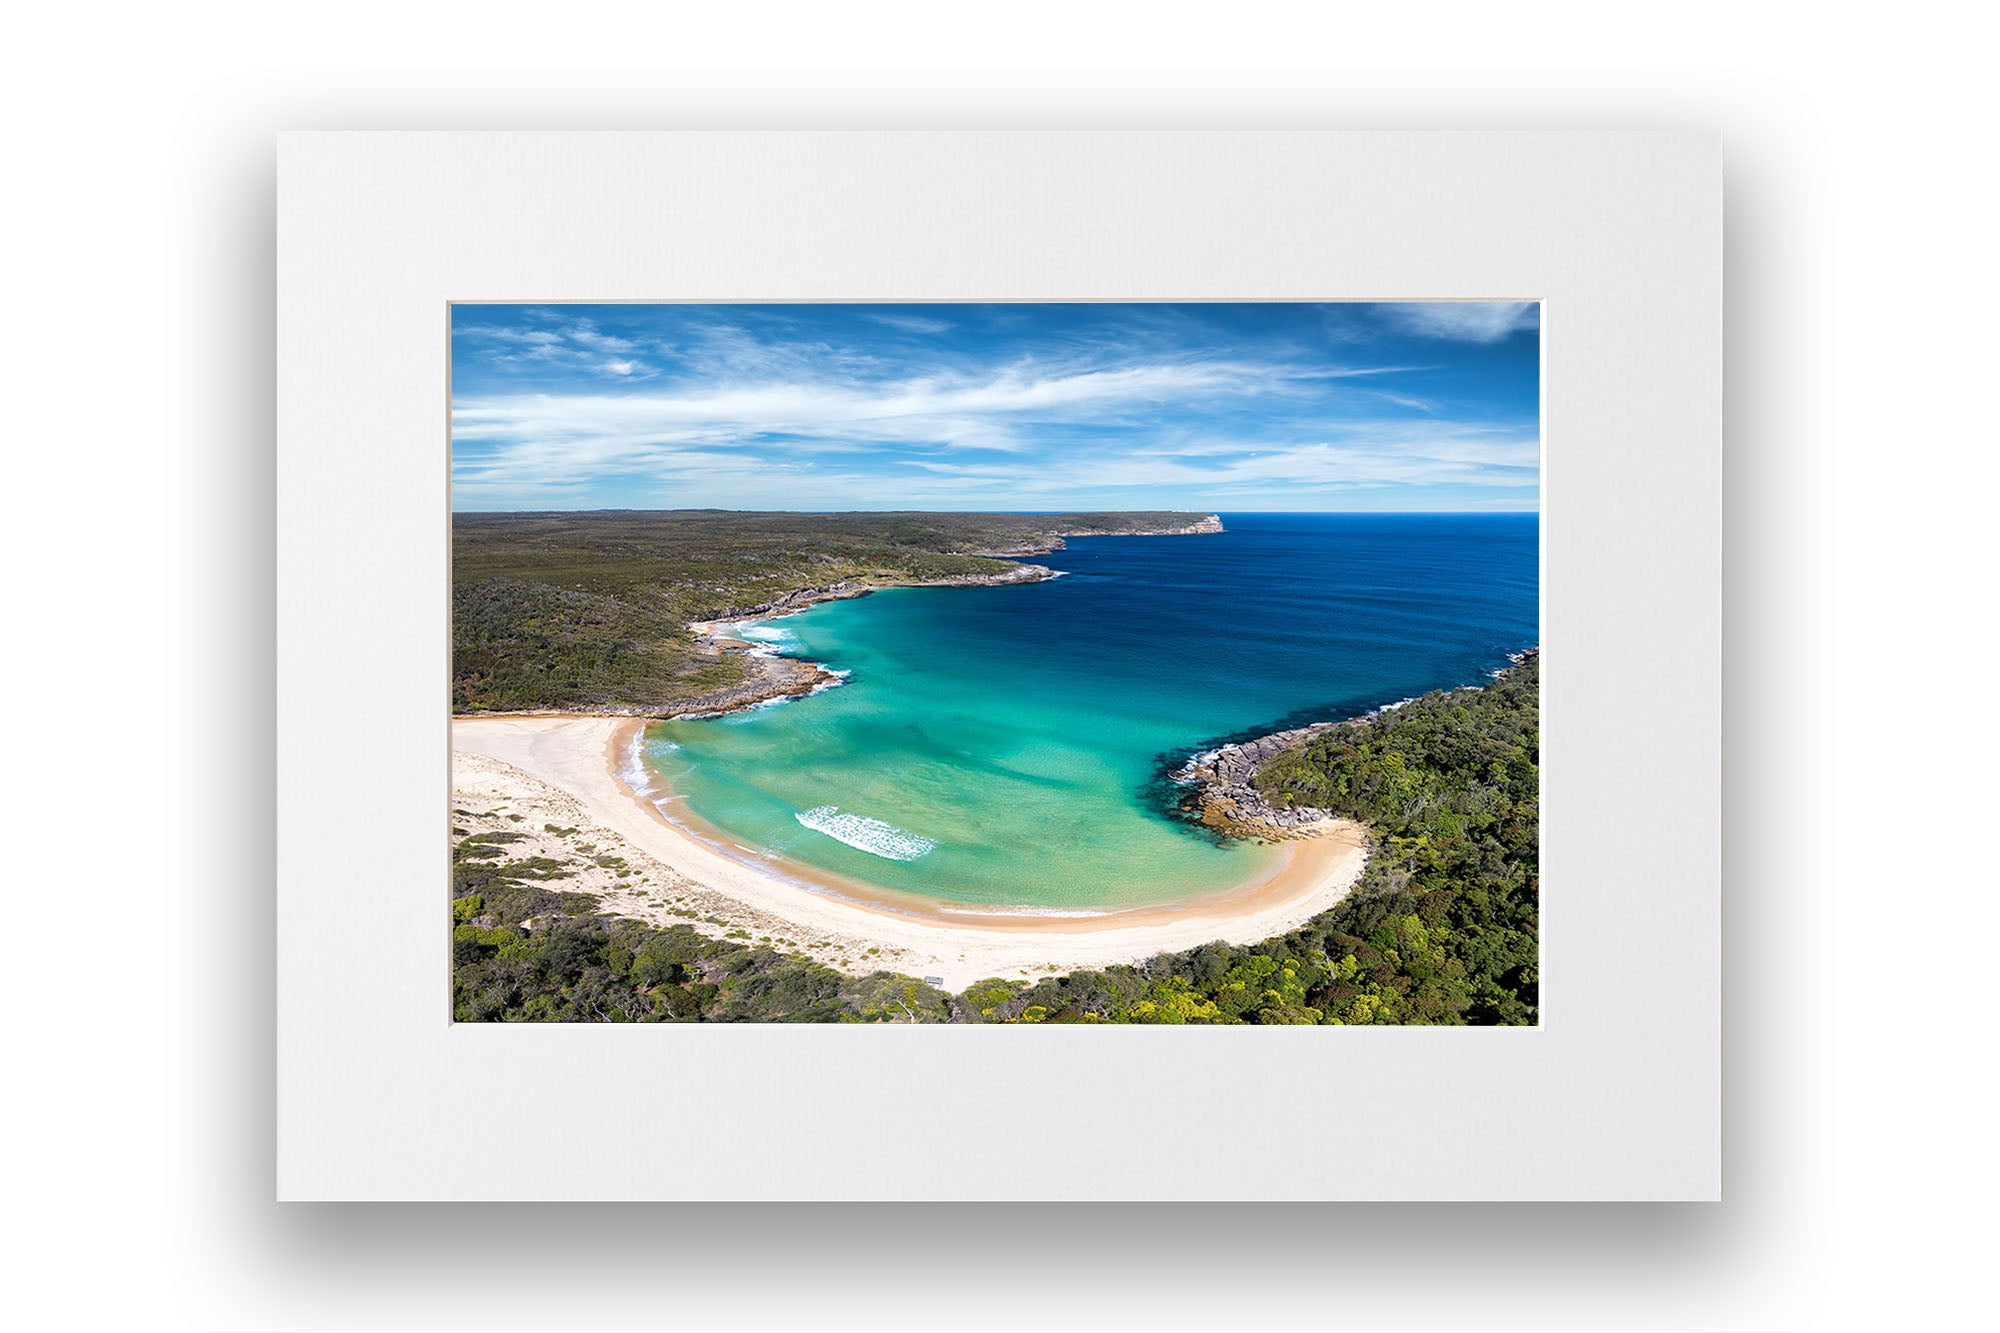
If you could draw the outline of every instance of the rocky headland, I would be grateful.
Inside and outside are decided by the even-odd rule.
[[[1317,723],[1267,734],[1244,742],[1229,744],[1195,755],[1169,776],[1188,790],[1179,803],[1181,811],[1224,836],[1270,841],[1305,836],[1334,816],[1329,811],[1307,806],[1278,806],[1269,801],[1254,783],[1258,772],[1279,753],[1303,747],[1319,735],[1338,728],[1362,729],[1402,704],[1392,704],[1352,719]],[[1538,656],[1538,647],[1508,655],[1516,668]]]
[[[1225,531],[1218,515],[1208,514],[1183,525],[1170,525],[1112,532],[1082,528],[1052,533],[1037,539],[966,553],[991,558],[1012,559],[1042,555],[1066,548],[1066,538],[1086,536],[1168,536],[1218,534]]]

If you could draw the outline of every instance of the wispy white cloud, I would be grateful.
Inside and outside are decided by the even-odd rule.
[[[1241,454],[1193,458],[1073,451],[1058,452],[1032,470],[960,459],[899,459],[896,476],[826,460],[793,459],[776,466],[758,465],[740,455],[692,455],[660,460],[650,498],[665,505],[696,492],[705,504],[750,508],[860,508],[909,507],[1032,509],[1087,507],[1158,507],[1185,496],[1188,507],[1216,507],[1239,501],[1246,508],[1284,507],[1310,496],[1306,507],[1380,502],[1381,495],[1428,496],[1438,487],[1460,487],[1481,508],[1533,508],[1538,480],[1532,467],[1500,466],[1451,456],[1447,448],[1412,454],[1390,443],[1369,447],[1321,442]],[[1512,457],[1532,457],[1535,446],[1531,440],[1510,446]],[[467,497],[484,499],[493,492],[474,492]]]
[[[1363,425],[1340,438],[1249,444],[1231,441],[1203,441],[1170,448],[1110,449],[1054,459],[1049,473],[1064,486],[1109,491],[1130,488],[1196,488],[1225,494],[1245,489],[1307,487],[1320,491],[1370,485],[1472,484],[1512,488],[1538,485],[1538,439],[1463,427],[1430,431]],[[906,465],[939,475],[1000,482],[1020,477],[1017,468],[946,460],[909,459]]]
[[[1286,441],[1201,440],[1168,447],[1133,446],[1123,442],[1050,449],[1029,468],[1008,457],[986,461],[965,454],[897,455],[885,468],[879,459],[849,465],[850,451],[818,451],[807,445],[755,451],[689,441],[643,443],[602,438],[562,442],[525,441],[460,465],[457,481],[466,499],[517,498],[543,488],[570,488],[615,474],[642,478],[666,497],[698,489],[705,503],[777,504],[779,496],[795,492],[808,507],[868,507],[894,503],[981,501],[1003,507],[1065,507],[1084,495],[1111,503],[1166,491],[1226,498],[1291,493],[1330,495],[1371,488],[1461,486],[1531,495],[1538,484],[1539,439],[1502,429],[1442,425],[1433,431],[1396,423],[1358,423],[1334,437]]]
[[[934,335],[949,332],[954,326],[951,322],[925,316],[887,312],[865,312],[865,318],[888,327],[916,334]]]
[[[1122,407],[1286,392],[1298,376],[1254,364],[1190,362],[1084,370],[1018,365],[980,379],[937,377],[881,384],[765,382],[730,388],[659,393],[499,395],[462,400],[453,407],[454,439],[461,442],[558,442],[642,448],[648,445],[780,436],[847,446],[874,441],[926,443],[941,447],[1014,451],[1024,447],[1015,423],[1058,417],[1069,424]]]
[[[1466,302],[1438,301],[1401,303],[1376,307],[1380,316],[1399,331],[1423,337],[1478,343],[1498,342],[1516,331],[1537,329],[1539,308],[1537,302]]]
[[[645,345],[638,341],[601,332],[593,321],[586,318],[565,319],[551,314],[539,327],[524,328],[498,324],[467,323],[454,330],[456,335],[488,346],[484,360],[492,366],[525,366],[600,373],[630,380],[652,378],[658,368],[634,357],[619,355],[641,351]]]
[[[1495,397],[1488,381],[1454,381],[1456,367],[1497,354],[1482,347],[1534,323],[1532,304],[1475,303],[1364,307],[1325,315],[1307,306],[1282,326],[1250,308],[1133,307],[1108,319],[1087,307],[944,307],[954,318],[854,307],[674,307],[649,315],[630,308],[461,310],[454,340],[453,479],[459,507],[586,507],[598,504],[829,508],[1032,508],[1198,506],[1277,508],[1380,493],[1409,503],[1446,494],[1467,505],[1533,506],[1539,476],[1533,376]],[[1364,329],[1337,358],[1317,329],[1338,313]]]
[[[1427,413],[1434,413],[1440,410],[1440,405],[1432,400],[1381,390],[1370,390],[1371,395],[1380,400],[1415,411]]]
[[[590,320],[576,320],[564,326],[564,332],[571,341],[597,351],[609,353],[633,351],[641,345],[637,342],[626,338],[602,334]]]

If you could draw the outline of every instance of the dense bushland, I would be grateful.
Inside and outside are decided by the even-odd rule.
[[[508,861],[505,832],[461,840],[454,865],[455,1013],[461,1019],[605,1021],[880,1021],[1339,1024],[1533,1024],[1538,1014],[1538,655],[1531,653],[1489,686],[1434,693],[1382,714],[1333,727],[1267,763],[1256,781],[1272,802],[1315,806],[1368,823],[1372,836],[1371,861],[1351,895],[1297,931],[1247,947],[1215,943],[1130,966],[1078,971],[1032,983],[984,980],[953,997],[911,978],[884,972],[859,979],[758,943],[708,939],[686,926],[663,930],[594,915],[595,899],[558,890],[564,867],[546,858]]]

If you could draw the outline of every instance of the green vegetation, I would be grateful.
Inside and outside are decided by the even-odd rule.
[[[726,940],[713,940],[684,925],[662,930],[601,914],[597,897],[552,887],[575,873],[566,863],[544,856],[510,859],[508,846],[523,839],[517,832],[493,832],[462,837],[453,847],[454,1017],[462,1021],[940,1021],[950,1015],[944,992],[887,972],[855,979],[794,953],[740,943],[748,933],[735,929]]]
[[[1369,865],[1351,895],[1298,930],[1248,947],[1212,944],[1128,966],[1073,972],[1032,983],[989,978],[954,996],[888,971],[854,979],[797,954],[735,940],[711,940],[684,926],[661,930],[595,914],[595,899],[546,887],[569,872],[549,858],[506,859],[506,846],[521,836],[503,831],[463,838],[454,853],[455,1015],[462,1020],[655,1021],[872,1021],[1340,1024],[1531,1024],[1537,1021],[1539,657],[1532,653],[1489,686],[1430,694],[1396,710],[1329,729],[1266,763],[1256,783],[1273,803],[1311,805],[1367,822],[1374,838]]]
[[[883,972],[856,979],[800,955],[736,939],[714,940],[682,925],[659,931],[629,920],[593,916],[549,918],[527,926],[498,924],[480,894],[454,903],[454,1017],[460,1021],[732,1022],[737,1021],[852,1022],[938,1022],[950,1017],[949,996],[914,979]]]
[[[1131,533],[1186,526],[1203,516],[1167,513],[1100,513],[1047,515],[904,513],[753,513],[708,510],[455,515],[453,527],[453,707],[458,712],[542,710],[579,711],[657,708],[735,686],[744,678],[740,660],[697,653],[686,624],[764,605],[796,592],[845,582],[863,584],[996,577],[1008,573],[1013,562],[979,553],[1050,550],[1062,536]]]
[[[1358,969],[1325,997],[1340,1013],[1365,1000],[1370,1022],[1535,1023],[1538,1010],[1539,654],[1532,651],[1487,687],[1432,693],[1387,713],[1331,729],[1266,763],[1255,784],[1272,803],[1316,806],[1369,824],[1374,840],[1369,865],[1352,895],[1300,933],[1323,933],[1329,958]]]
[[[856,979],[797,954],[735,940],[713,940],[684,925],[658,931],[632,921],[589,917],[547,921],[532,928],[459,924],[454,933],[454,1017],[461,1021],[731,1022],[736,1021],[855,1022],[899,1021],[936,1022],[950,1017],[948,996],[922,982],[884,972]]]

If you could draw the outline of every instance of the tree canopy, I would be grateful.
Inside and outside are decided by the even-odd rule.
[[[1439,692],[1327,730],[1265,762],[1254,781],[1272,803],[1315,806],[1369,825],[1370,860],[1351,894],[1296,931],[1252,945],[1211,944],[1131,965],[1077,971],[1031,983],[988,978],[954,995],[887,970],[859,978],[764,944],[708,937],[685,925],[662,929],[598,913],[594,897],[561,891],[565,867],[552,857],[508,859],[506,832],[462,837],[454,855],[454,1013],[459,1020],[560,1021],[1055,1022],[1281,1024],[1532,1024],[1538,1021],[1538,655],[1532,652],[1486,687]]]

